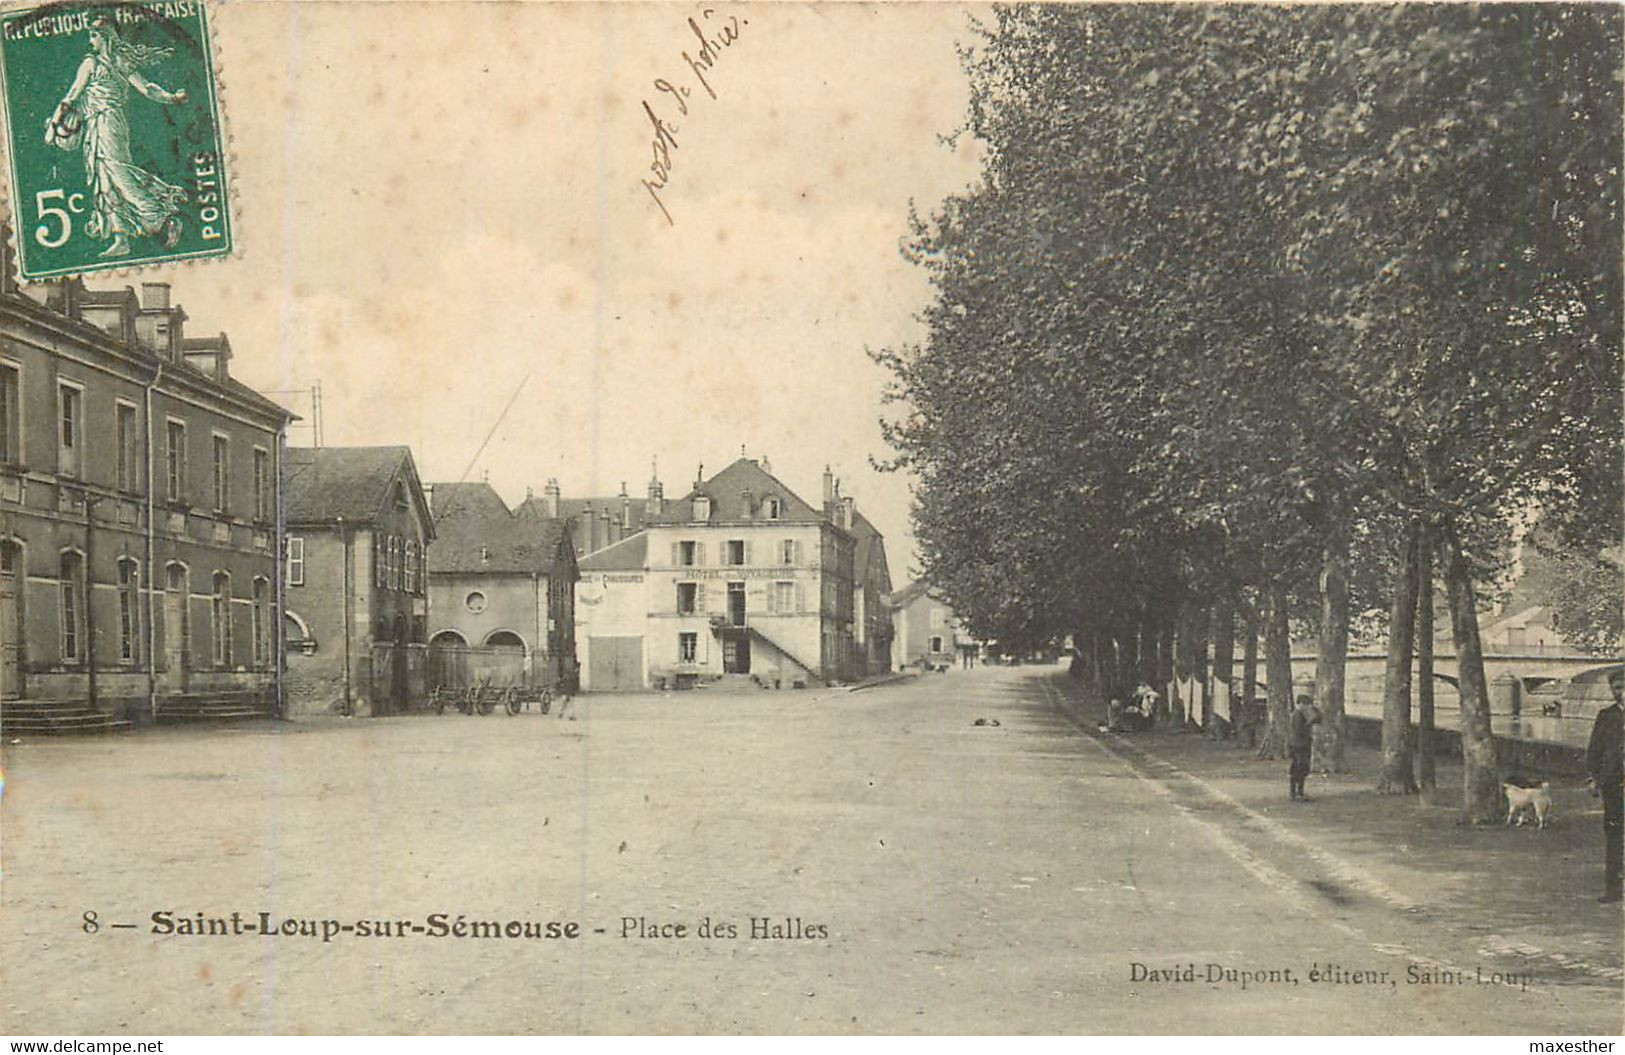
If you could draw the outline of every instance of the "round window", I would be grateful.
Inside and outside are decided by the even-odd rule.
[[[487,602],[486,596],[481,591],[472,591],[467,596],[465,600],[465,606],[470,612],[477,613],[483,612],[486,608]]]

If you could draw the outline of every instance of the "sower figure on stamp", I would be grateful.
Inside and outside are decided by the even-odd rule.
[[[1616,670],[1610,674],[1608,680],[1613,702],[1598,712],[1587,747],[1587,766],[1592,792],[1602,798],[1605,845],[1605,889],[1599,901],[1618,902],[1622,895],[1622,868],[1625,864],[1625,760],[1621,757],[1625,748],[1625,712],[1622,708],[1622,698],[1625,694],[1625,671]]]
[[[125,112],[130,87],[154,102],[167,105],[185,102],[186,90],[170,92],[146,80],[139,70],[171,57],[172,50],[125,42],[107,19],[97,18],[90,25],[90,52],[80,64],[74,82],[46,124],[46,142],[68,151],[81,144],[93,206],[85,229],[93,239],[111,238],[111,244],[100,255],[107,258],[130,254],[129,235],[161,236],[166,249],[175,247],[183,229],[178,211],[186,199],[186,192],[135,164],[131,155],[129,126]]]
[[[1305,791],[1305,784],[1310,768],[1313,740],[1313,727],[1321,721],[1321,714],[1308,695],[1299,695],[1290,716],[1288,735],[1290,799],[1300,801],[1310,801]]]

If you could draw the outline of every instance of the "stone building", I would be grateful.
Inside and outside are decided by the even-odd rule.
[[[863,674],[872,676],[891,670],[894,632],[892,611],[888,603],[892,585],[883,536],[866,517],[853,508],[851,515],[852,533],[855,539],[853,621],[856,648]]]
[[[426,697],[427,554],[434,535],[433,524],[410,450],[403,446],[290,448],[285,453],[286,698],[290,715],[339,714],[366,716],[399,713]]]
[[[742,457],[715,476],[698,479],[689,494],[669,504],[654,494],[646,501],[644,531],[585,560],[577,626],[585,689],[683,686],[729,677],[749,678],[759,685],[785,687],[860,678],[868,667],[858,641],[855,608],[862,594],[855,569],[858,546],[853,502],[840,496],[832,474],[826,470],[823,507],[808,504],[755,460]]]
[[[973,648],[977,645],[944,601],[932,594],[928,583],[922,579],[909,584],[888,598],[895,625],[893,657],[897,669],[919,668],[945,669],[958,663],[961,648]]]
[[[10,263],[0,262],[0,698],[9,731],[171,717],[267,713],[274,709],[278,661],[277,572],[280,453],[291,414],[231,377],[232,350],[226,336],[187,337],[186,316],[163,281],[99,292],[74,279],[21,290],[10,281]]]
[[[429,554],[429,684],[462,687],[477,679],[501,686],[551,687],[575,675],[576,661],[574,618],[577,563],[570,532],[564,519],[514,514],[488,483],[433,484],[429,489],[436,538]]]

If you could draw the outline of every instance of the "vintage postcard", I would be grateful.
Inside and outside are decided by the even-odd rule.
[[[1520,1035],[1573,1052],[1622,1029],[1621,766],[1621,8],[1585,5],[627,4],[127,0],[0,8],[9,205],[0,299],[0,1031],[10,1036],[677,1034]]]

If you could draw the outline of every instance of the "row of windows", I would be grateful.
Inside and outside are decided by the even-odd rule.
[[[797,614],[805,611],[805,594],[801,584],[794,581],[775,581],[770,584],[767,593],[767,614]],[[707,609],[706,592],[702,583],[692,582],[678,582],[676,586],[676,603],[678,615],[704,615]],[[728,613],[737,625],[743,625],[743,618],[746,611],[746,594],[744,582],[728,582]]]
[[[76,382],[61,379],[58,384],[56,443],[58,448],[58,474],[72,477],[81,477],[86,461],[84,430],[84,388]],[[115,485],[119,491],[137,492],[141,489],[144,440],[136,404],[121,400],[115,404]],[[0,463],[18,466],[24,463],[21,423],[21,371],[15,364],[0,363]],[[187,424],[178,418],[167,418],[164,433],[164,498],[171,503],[189,503]],[[232,513],[232,444],[229,436],[216,432],[211,435],[211,508],[224,516]],[[272,513],[271,466],[269,449],[257,446],[252,449],[251,514],[256,521],[269,522]]]
[[[422,595],[427,584],[426,551],[415,539],[403,539],[398,536],[375,535],[373,550],[374,585],[382,589],[400,590],[410,594]],[[289,587],[306,585],[305,539],[301,536],[288,536],[285,540],[285,582]]]
[[[737,539],[723,541],[719,546],[720,563],[725,566],[747,566],[755,563],[756,555],[753,540]],[[672,565],[684,567],[703,566],[707,563],[706,543],[695,540],[683,540],[672,544]],[[800,566],[804,561],[802,543],[792,539],[776,541],[773,551],[774,561],[779,566]]]
[[[373,552],[374,585],[381,589],[398,590],[411,594],[420,594],[427,582],[426,553],[415,539],[404,539],[400,536],[375,534]]]
[[[86,660],[86,615],[88,599],[83,555],[69,550],[60,557],[57,591],[60,658],[64,664],[80,664]],[[139,562],[132,558],[121,558],[116,565],[118,661],[132,665],[140,660],[141,618]],[[212,578],[210,639],[212,663],[218,668],[231,668],[234,656],[230,607],[232,600],[231,574],[217,570]],[[251,592],[251,656],[254,667],[265,667],[270,651],[270,624],[271,586],[268,578],[254,577]],[[186,650],[189,631],[186,609],[187,588],[185,570],[171,565],[165,591],[182,597],[180,617],[181,649]],[[0,577],[15,578],[20,572],[19,547],[13,542],[0,543]]]

